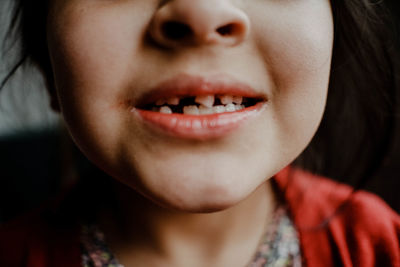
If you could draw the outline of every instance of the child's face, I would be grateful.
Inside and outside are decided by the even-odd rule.
[[[333,23],[329,0],[52,0],[48,25],[48,43],[55,79],[57,97],[68,128],[75,141],[87,157],[112,176],[162,205],[189,211],[217,210],[229,207],[242,200],[282,168],[289,164],[308,144],[319,125],[325,105],[329,78],[333,38]],[[149,113],[144,117],[133,108],[142,107],[143,97],[161,86],[167,98],[182,94],[186,96],[205,94],[207,85],[212,94],[246,96],[260,104],[255,107],[231,113],[225,116],[205,115],[198,117],[209,126],[189,127],[180,124],[193,123],[193,118],[186,115],[165,115],[161,121],[157,113]],[[188,31],[180,31],[183,37],[176,36],[176,21],[186,24]],[[161,97],[159,91],[150,102],[154,104]],[[243,121],[236,118],[245,116]]]

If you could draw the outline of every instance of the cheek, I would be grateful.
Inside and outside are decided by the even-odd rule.
[[[80,97],[84,97],[93,93],[107,97],[116,93],[113,91],[110,92],[109,88],[114,88],[118,91],[122,84],[113,84],[117,82],[121,83],[121,79],[132,64],[139,49],[139,43],[134,41],[140,39],[142,26],[134,27],[129,26],[136,23],[135,16],[139,16],[139,14],[133,14],[130,16],[121,16],[121,11],[107,8],[84,6],[80,8],[72,3],[64,7],[60,7],[53,12],[58,15],[53,15],[53,20],[49,21],[48,37],[50,54],[55,72],[57,85],[65,85],[66,88],[86,88],[86,91],[80,90]]]
[[[101,149],[95,149],[95,154],[115,146],[117,131],[125,123],[126,117],[120,116],[120,110],[121,95],[135,78],[140,75],[138,60],[141,48],[141,43],[135,40],[142,40],[146,20],[143,14],[149,12],[139,12],[145,7],[133,9],[124,5],[104,6],[97,4],[90,5],[87,1],[77,1],[71,0],[61,4],[57,0],[51,10],[48,23],[48,44],[55,77],[55,83],[62,112],[72,135],[80,147],[97,147],[96,140],[103,140]],[[129,11],[129,15],[124,14]],[[84,149],[90,151],[94,149]]]
[[[286,138],[288,142],[304,143],[304,139],[310,139],[315,132],[322,117],[325,106],[330,72],[333,41],[333,21],[329,5],[324,3],[309,9],[305,7],[307,11],[301,12],[302,8],[293,12],[289,9],[285,12],[278,12],[271,8],[267,22],[262,23],[258,22],[253,23],[256,27],[255,32],[259,33],[256,37],[258,49],[263,57],[271,86],[271,109],[276,124],[279,128],[282,138]],[[278,19],[274,13],[279,14]]]

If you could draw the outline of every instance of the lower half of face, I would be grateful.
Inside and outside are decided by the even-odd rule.
[[[332,20],[329,1],[313,0],[287,1],[222,1],[212,10],[201,1],[172,0],[160,6],[157,0],[101,2],[71,0],[67,1],[55,0],[50,9],[48,42],[54,74],[57,97],[68,128],[74,140],[87,157],[110,175],[162,206],[191,212],[221,210],[232,206],[249,196],[255,189],[296,158],[309,143],[318,127],[324,110],[328,85],[333,37]],[[214,37],[206,38],[207,32],[212,32]],[[171,23],[178,21],[180,28]],[[212,106],[224,107],[222,111]],[[177,38],[174,32],[182,35]]]

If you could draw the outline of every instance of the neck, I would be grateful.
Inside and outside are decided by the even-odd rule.
[[[117,207],[116,212],[104,212],[100,217],[100,226],[105,233],[109,245],[116,255],[120,262],[126,266],[159,266],[163,265],[180,266],[244,266],[250,261],[264,233],[276,205],[275,196],[270,182],[266,182],[252,193],[249,197],[233,207],[222,211],[211,213],[187,213],[168,210],[156,205],[135,193],[129,188],[120,184],[116,184]]]

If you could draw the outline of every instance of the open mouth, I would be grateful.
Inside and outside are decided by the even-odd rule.
[[[149,111],[158,112],[165,114],[174,114],[197,115],[205,115],[239,111],[248,107],[254,106],[263,99],[229,95],[214,95],[210,94],[208,95],[191,96],[181,97],[176,96],[168,98],[162,98],[138,108]]]
[[[137,105],[133,105],[132,111],[143,124],[150,130],[178,138],[203,140],[223,137],[234,131],[246,122],[259,115],[266,105],[268,100],[265,94],[257,92],[247,85],[228,77],[207,78],[185,75],[178,75],[178,76],[161,84],[155,88],[151,89],[137,101]]]

